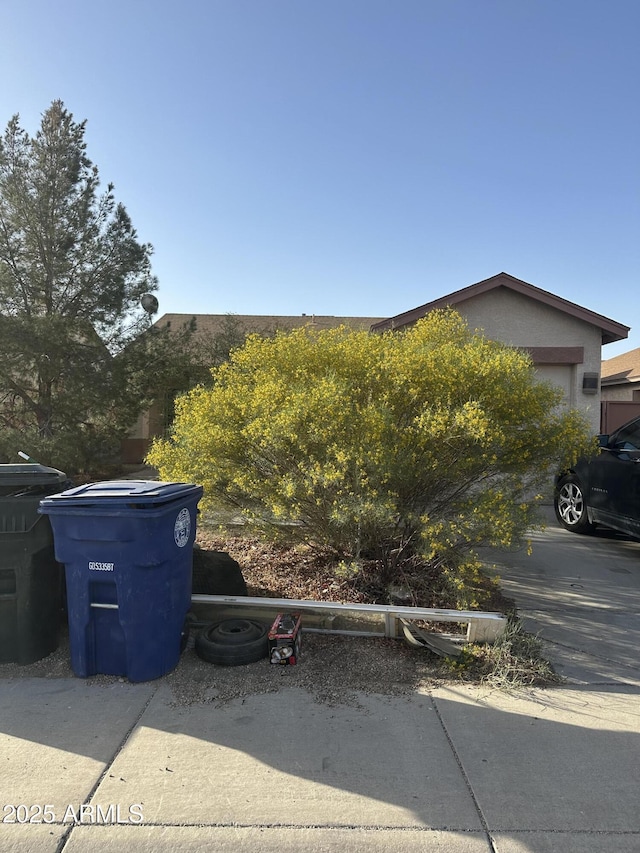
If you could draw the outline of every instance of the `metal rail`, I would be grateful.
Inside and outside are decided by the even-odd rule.
[[[403,636],[399,619],[463,624],[467,625],[466,642],[493,642],[506,627],[507,619],[503,614],[494,612],[467,611],[388,605],[328,602],[308,600],[280,599],[259,597],[192,594],[192,604],[205,605],[217,605],[223,608],[239,608],[251,611],[270,612],[275,616],[280,611],[304,611],[330,617],[329,623],[337,616],[349,614],[379,616],[384,617],[384,634],[368,631],[335,629],[323,626],[309,629],[331,633],[350,634],[364,636],[382,636],[396,638]]]

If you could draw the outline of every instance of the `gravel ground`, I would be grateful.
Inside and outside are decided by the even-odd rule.
[[[204,662],[191,650],[187,650],[179,667],[166,678],[177,704],[190,704],[194,702],[210,702],[218,706],[231,699],[247,695],[276,692],[282,687],[298,687],[309,691],[319,701],[331,704],[357,704],[355,692],[401,695],[432,687],[444,681],[442,666],[430,652],[410,648],[400,641],[383,639],[314,634],[302,632],[302,655],[295,666],[273,665],[266,659],[241,667],[221,667]]]
[[[244,666],[217,666],[201,660],[195,653],[192,637],[175,670],[159,679],[170,687],[175,705],[209,703],[218,706],[232,699],[249,695],[276,692],[283,686],[307,689],[320,701],[331,704],[354,704],[356,692],[401,695],[432,687],[452,677],[436,656],[425,650],[411,648],[398,640],[306,633],[302,631],[302,653],[296,666],[273,665],[266,659]],[[63,627],[59,648],[44,659],[28,665],[0,664],[0,680],[35,677],[36,678],[73,678],[74,674],[70,666],[68,634]],[[126,680],[115,676],[97,675],[86,679],[87,683],[99,687]]]

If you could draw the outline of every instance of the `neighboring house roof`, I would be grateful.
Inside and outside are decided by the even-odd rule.
[[[628,352],[603,361],[601,367],[601,386],[622,385],[640,383],[640,347]]]
[[[398,329],[414,323],[434,309],[456,306],[489,291],[502,287],[507,288],[552,307],[571,316],[584,321],[601,329],[603,344],[626,339],[630,328],[555,295],[503,272],[494,276],[413,309],[377,323],[372,324],[371,331],[383,331],[389,329]]]
[[[346,317],[311,315],[282,316],[274,315],[204,314],[179,314],[167,313],[157,320],[154,325],[161,327],[169,326],[173,329],[178,330],[194,318],[196,323],[196,333],[215,334],[223,331],[230,319],[237,322],[247,333],[269,334],[278,330],[285,331],[307,326],[320,330],[336,328],[342,325],[358,330],[367,330],[374,324],[378,323],[382,318]]]

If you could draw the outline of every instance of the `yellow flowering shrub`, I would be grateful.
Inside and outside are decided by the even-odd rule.
[[[589,430],[579,413],[560,409],[561,391],[537,380],[528,354],[472,333],[456,311],[434,311],[407,331],[378,335],[341,328],[322,332],[305,327],[267,339],[252,335],[223,365],[212,369],[212,387],[198,387],[178,400],[171,436],[154,443],[147,461],[158,468],[163,479],[198,482],[206,488],[202,507],[226,505],[237,508],[249,519],[269,527],[279,536],[329,548],[350,559],[418,553],[430,558],[455,557],[479,544],[508,545],[518,542],[532,522],[536,490],[589,444]]]

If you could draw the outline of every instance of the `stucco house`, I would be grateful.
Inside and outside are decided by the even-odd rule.
[[[632,418],[640,415],[640,347],[628,352],[602,361],[601,370],[602,432],[610,433]]]
[[[603,401],[613,400],[617,401],[640,402],[640,347],[628,352],[609,359],[603,360],[601,367],[601,393]]]
[[[501,271],[494,276],[372,325],[373,332],[407,327],[433,310],[449,306],[455,308],[467,321],[471,328],[481,330],[487,337],[529,351],[539,378],[552,381],[563,389],[565,405],[584,410],[595,432],[600,432],[600,373],[603,345],[627,338],[630,328]]]

